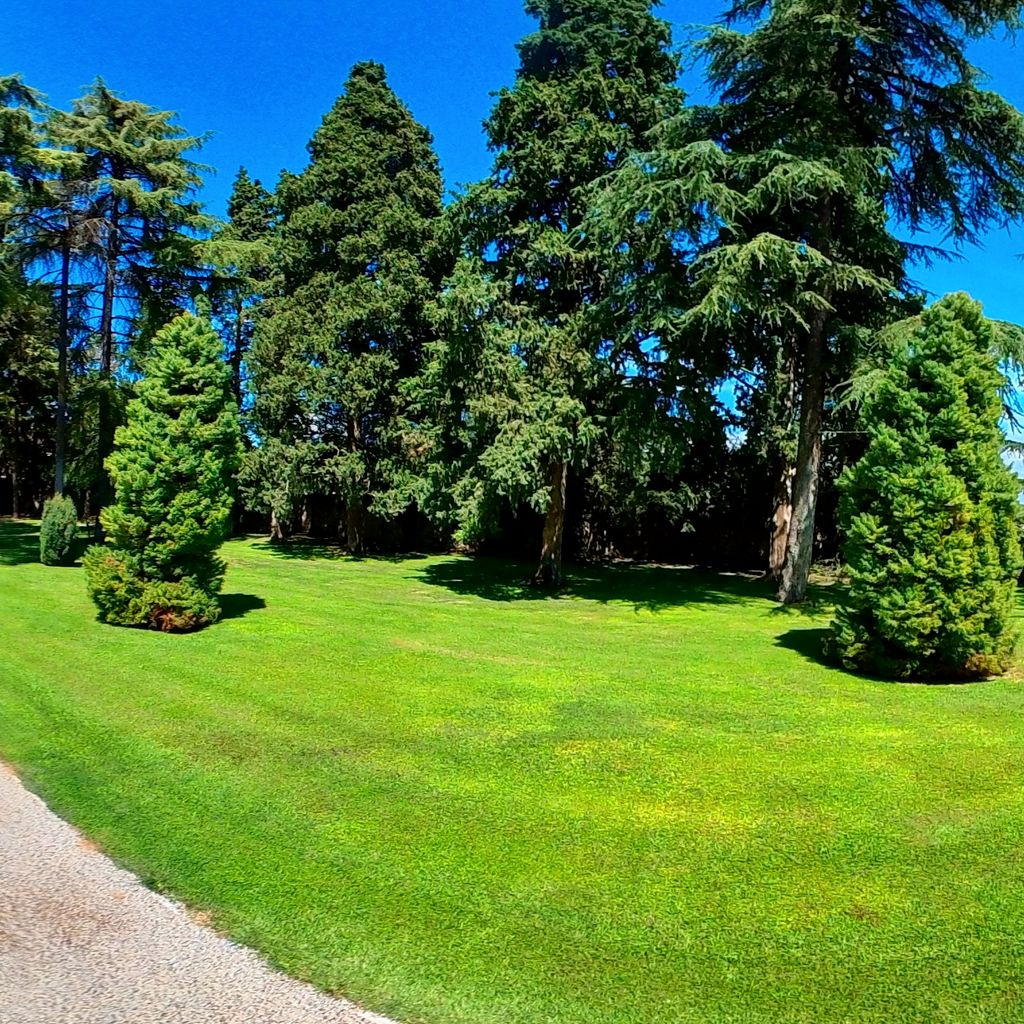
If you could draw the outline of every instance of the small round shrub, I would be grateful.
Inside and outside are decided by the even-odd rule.
[[[112,625],[146,628],[168,632],[189,632],[213,623],[220,617],[220,608],[215,596],[206,589],[207,581],[185,580],[173,581],[149,580],[144,577],[137,559],[123,551],[103,545],[94,545],[88,549],[83,559],[93,598],[97,606],[100,620]]]
[[[44,506],[40,530],[40,559],[43,564],[53,566],[69,565],[73,563],[78,530],[77,512],[73,501],[65,496],[59,495],[47,500]]]

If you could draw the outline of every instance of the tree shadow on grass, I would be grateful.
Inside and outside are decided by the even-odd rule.
[[[552,600],[564,597],[577,598],[604,603],[622,603],[632,605],[634,609],[655,611],[687,605],[712,604],[731,604],[762,600],[770,596],[770,590],[763,579],[733,574],[718,574],[690,568],[636,565],[575,567],[567,570],[567,586],[556,593],[529,584],[535,565],[482,557],[461,557],[427,564],[411,578],[419,582],[444,588],[454,593],[502,602]]]
[[[0,523],[0,565],[11,566],[39,561],[39,531],[38,524],[19,520],[3,519]]]
[[[220,595],[219,602],[221,609],[221,621],[232,619],[242,618],[250,612],[267,608],[264,599],[255,595],[249,594],[232,593]]]
[[[300,537],[276,542],[264,539],[255,542],[252,546],[257,550],[266,552],[283,559],[305,561],[325,560],[382,561],[396,564],[411,560],[418,560],[427,557],[426,553],[418,552],[384,553],[369,553],[361,555],[353,555],[341,545]]]
[[[985,678],[941,678],[898,679],[847,669],[838,660],[827,652],[827,639],[830,632],[830,628],[807,628],[803,629],[793,629],[779,635],[775,641],[775,646],[794,651],[809,661],[826,668],[842,672],[851,680],[875,684],[893,685],[952,686],[967,685],[989,681]]]

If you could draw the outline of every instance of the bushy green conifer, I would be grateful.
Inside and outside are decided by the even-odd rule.
[[[57,495],[45,502],[40,529],[40,560],[43,564],[54,566],[70,564],[74,559],[75,545],[78,529],[77,511],[72,500],[62,495]]]
[[[863,422],[870,439],[865,455],[843,478],[840,516],[851,579],[849,598],[834,624],[831,645],[846,666],[893,677],[952,678],[977,677],[1006,670],[1014,643],[1011,617],[1022,559],[1016,524],[1020,482],[1002,459],[1003,437],[1000,427],[1002,377],[992,355],[994,325],[983,317],[980,305],[961,293],[941,300],[908,326],[907,343],[863,406]]]
[[[157,333],[150,353],[143,362],[143,377],[127,410],[127,424],[117,430],[115,451],[106,462],[116,489],[116,501],[101,514],[108,544],[91,548],[85,558],[90,593],[100,610],[100,618],[108,623],[175,631],[193,630],[218,619],[217,597],[225,568],[216,553],[229,527],[232,507],[232,482],[239,458],[238,411],[231,392],[231,371],[222,359],[221,341],[205,321],[183,314]]]

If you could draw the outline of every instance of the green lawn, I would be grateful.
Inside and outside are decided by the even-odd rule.
[[[216,925],[292,973],[412,1024],[725,1024],[729,1022],[987,1024],[1024,1021],[1024,685],[1014,679],[966,686],[909,686],[860,679],[821,665],[817,653],[825,617],[778,610],[760,582],[669,569],[584,570],[567,598],[542,599],[516,586],[526,567],[450,557],[357,561],[280,555],[257,541],[229,543],[225,621],[195,636],[166,636],[96,624],[80,570],[36,565],[34,526],[0,523],[0,751],[53,806],[151,884],[211,913]]]

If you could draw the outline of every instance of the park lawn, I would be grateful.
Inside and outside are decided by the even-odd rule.
[[[827,615],[779,610],[761,582],[675,569],[578,569],[570,596],[544,600],[516,585],[526,567],[457,557],[361,560],[284,556],[253,540],[227,544],[226,620],[200,634],[175,637],[98,625],[79,570],[36,565],[34,526],[0,523],[0,752],[52,806],[153,886],[209,913],[217,926],[291,973],[410,1024],[657,1024],[1019,1023],[1024,1017],[1024,684],[1014,679],[959,686],[900,685],[850,676],[821,663],[818,652]]]

